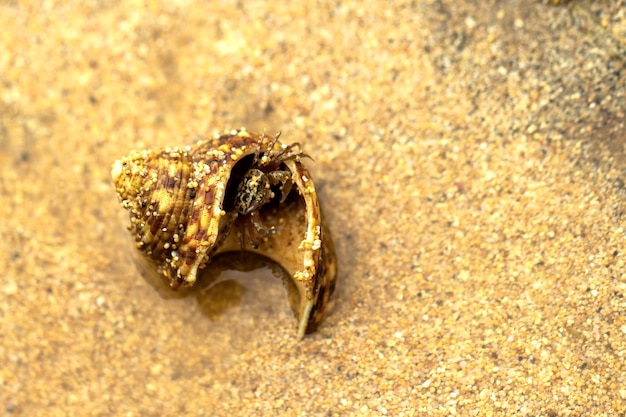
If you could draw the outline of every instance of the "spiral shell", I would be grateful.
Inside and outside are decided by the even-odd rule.
[[[307,156],[300,151],[299,144],[285,145],[278,141],[278,136],[270,137],[241,129],[200,140],[193,146],[155,150],[132,151],[127,157],[113,163],[112,176],[120,203],[130,214],[129,229],[135,240],[136,246],[150,263],[154,264],[161,279],[156,281],[146,277],[152,285],[169,284],[171,290],[192,286],[198,281],[213,281],[222,269],[250,270],[259,266],[259,259],[266,259],[281,267],[272,269],[280,275],[287,275],[291,306],[298,319],[298,337],[314,331],[322,319],[336,282],[336,259],[330,235],[322,217],[315,187],[301,158]]]

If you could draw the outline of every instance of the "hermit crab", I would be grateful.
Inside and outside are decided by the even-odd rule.
[[[198,281],[205,286],[215,282],[223,269],[251,270],[266,265],[283,278],[288,290],[291,307],[298,320],[298,338],[314,331],[322,319],[335,285],[337,270],[333,244],[321,212],[314,184],[302,160],[308,157],[297,142],[286,146],[278,140],[280,135],[268,136],[240,129],[201,139],[191,146],[156,150],[133,151],[126,157],[113,163],[112,176],[121,206],[129,212],[130,222],[128,227],[143,258],[150,266],[143,269],[146,279],[164,296],[170,296],[173,291],[184,293]]]

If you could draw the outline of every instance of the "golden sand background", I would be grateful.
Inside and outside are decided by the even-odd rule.
[[[515,415],[543,416],[622,415],[626,412],[625,144],[626,8],[625,2],[485,1],[301,2],[233,1],[116,2],[98,1],[36,2],[0,1],[0,263],[4,268],[0,286],[0,415],[162,416]],[[220,314],[207,315],[194,299],[163,301],[138,275],[130,259],[124,212],[118,205],[109,176],[110,164],[131,149],[186,144],[196,135],[240,127],[272,133],[281,129],[284,142],[299,141],[316,162],[311,165],[337,248],[340,271],[335,307],[317,333],[300,342],[280,281],[246,274],[239,301],[225,305]]]

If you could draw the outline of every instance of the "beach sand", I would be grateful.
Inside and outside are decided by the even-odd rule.
[[[0,2],[0,264],[6,266],[0,284],[0,415],[161,416],[449,416],[623,416],[626,412],[626,322],[625,213],[626,6],[625,2],[544,1],[507,2],[438,1],[388,2],[172,2]],[[339,277],[333,308],[317,332],[300,341],[282,284],[266,271],[232,274],[236,282],[224,285],[213,294],[216,307],[201,305],[192,297],[165,301],[143,280],[134,266],[126,212],[119,206],[110,177],[111,164],[132,149],[184,145],[203,135],[244,126],[251,131],[281,132],[284,143],[299,141],[314,161],[308,161],[337,250]]]

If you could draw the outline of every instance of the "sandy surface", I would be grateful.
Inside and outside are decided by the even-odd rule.
[[[625,213],[626,6],[625,2],[546,1],[507,2],[433,1],[370,3],[351,1],[276,6],[275,2],[62,2],[0,2],[0,264],[5,266],[0,291],[0,415],[57,416],[409,415],[623,416],[626,411],[626,322]],[[111,162],[135,148],[184,144],[198,134],[242,126],[252,130],[282,131],[284,142],[299,141],[316,162],[311,165],[337,248],[340,272],[334,308],[317,333],[299,342],[282,284],[265,273],[240,274],[229,301],[216,296],[219,315],[192,299],[162,300],[138,275],[130,257],[125,212],[119,207],[109,176]]]

